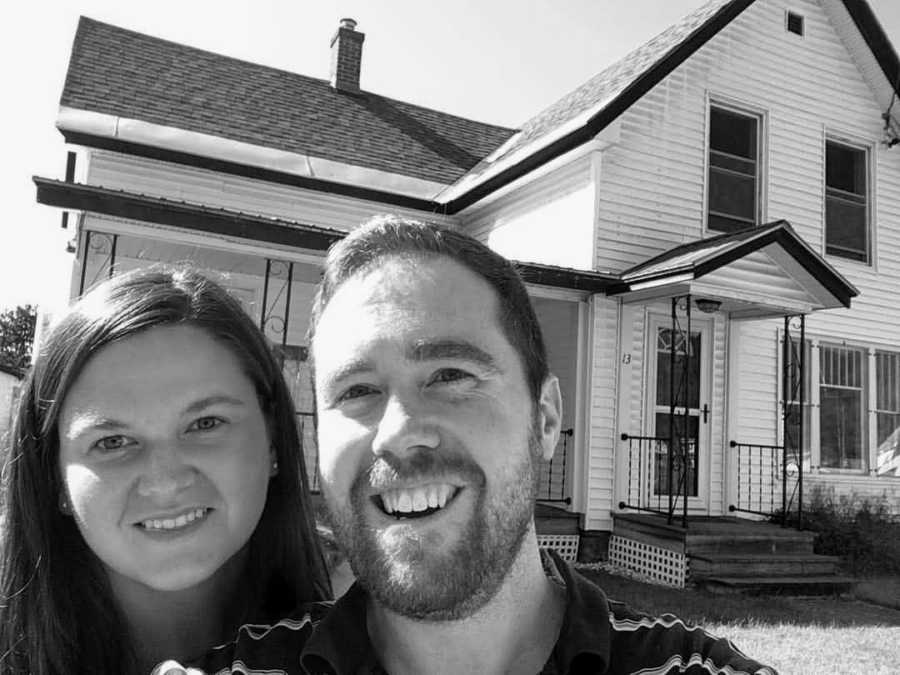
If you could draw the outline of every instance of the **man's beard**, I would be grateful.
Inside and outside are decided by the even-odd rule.
[[[335,513],[332,499],[325,499],[336,540],[346,553],[354,573],[362,585],[381,605],[410,618],[436,621],[466,618],[486,604],[498,591],[516,559],[533,520],[534,501],[537,493],[537,464],[541,454],[536,432],[528,433],[528,453],[517,453],[519,461],[504,484],[495,486],[490,496],[483,470],[468,458],[436,450],[424,450],[408,459],[388,465],[385,459],[377,458],[368,471],[361,472],[351,487],[351,508]],[[466,478],[469,489],[480,489],[472,514],[448,550],[437,552],[432,550],[426,538],[420,538],[413,528],[402,528],[402,520],[386,531],[377,532],[365,523],[365,516],[372,477],[384,472],[397,477],[427,475],[439,476],[448,471]]]

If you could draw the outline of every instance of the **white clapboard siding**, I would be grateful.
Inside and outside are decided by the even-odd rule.
[[[507,257],[518,260],[585,269],[593,269],[592,250],[594,238],[593,220],[595,196],[590,157],[583,157],[498,198],[487,205],[467,212],[461,223],[465,230]]]
[[[876,477],[860,474],[856,475],[844,474],[813,473],[804,475],[804,503],[809,504],[816,491],[821,491],[823,497],[834,499],[841,496],[852,497],[862,500],[868,500],[875,504],[884,504],[894,516],[900,517],[900,481],[895,477]]]
[[[612,524],[610,512],[613,503],[616,460],[614,448],[618,446],[616,438],[616,413],[617,393],[616,389],[618,322],[619,304],[617,300],[594,295],[591,302],[592,338],[590,365],[589,418],[589,434],[587,466],[587,494],[585,516],[585,528],[589,530],[612,530]]]
[[[306,224],[350,230],[375,214],[392,213],[453,225],[453,219],[437,214],[393,206],[249,178],[221,173],[216,171],[105,151],[91,151],[86,180],[90,184],[137,193],[297,221]]]

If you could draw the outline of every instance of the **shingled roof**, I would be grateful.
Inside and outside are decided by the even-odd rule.
[[[256,64],[168,41],[82,17],[79,23],[61,101],[62,106],[163,125],[275,149],[446,184],[453,183],[514,133],[511,129],[477,122],[366,92],[351,94],[337,92],[327,81]]]

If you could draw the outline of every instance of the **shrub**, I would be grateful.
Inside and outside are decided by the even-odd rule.
[[[815,532],[814,551],[820,554],[840,556],[847,571],[851,574],[861,576],[885,574],[900,574],[900,521],[893,517],[886,498],[876,499],[856,495],[838,496],[817,486],[804,506],[802,528]],[[797,518],[794,512],[787,521],[793,526],[797,526]]]

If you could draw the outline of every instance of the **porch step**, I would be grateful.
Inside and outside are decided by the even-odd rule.
[[[840,557],[801,553],[783,553],[775,554],[739,553],[727,553],[690,554],[690,567],[691,579],[695,581],[712,577],[718,578],[785,577],[814,577],[835,575],[839,568]]]
[[[697,581],[698,585],[712,592],[727,593],[809,595],[824,595],[845,593],[851,589],[855,583],[855,579],[848,577],[832,575],[740,577],[711,577]]]
[[[560,507],[537,503],[534,511],[536,534],[541,535],[578,535],[581,514]]]
[[[686,549],[690,556],[714,554],[761,554],[773,555],[802,554],[813,555],[814,533],[787,529],[772,525],[765,525],[769,529],[744,532],[699,534],[687,533],[685,539]]]

